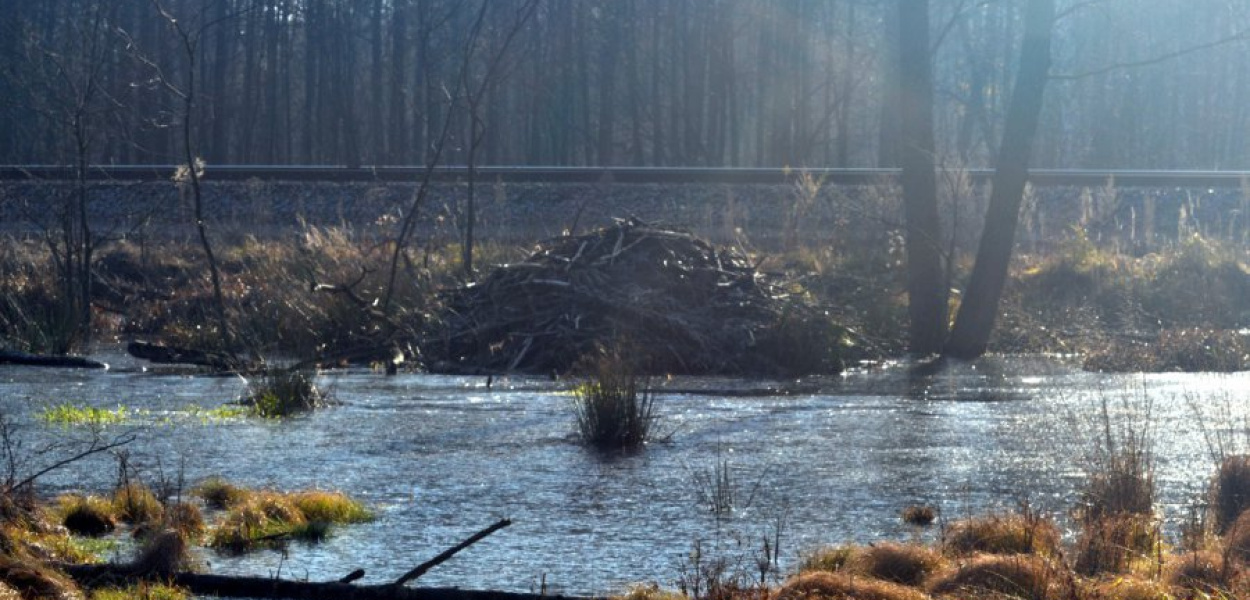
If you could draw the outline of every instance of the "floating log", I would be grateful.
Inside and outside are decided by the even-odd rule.
[[[107,368],[107,364],[82,357],[75,356],[37,355],[14,351],[0,350],[0,365],[5,364],[42,367],[102,369]]]
[[[163,364],[189,364],[208,367],[219,370],[235,370],[239,365],[238,361],[226,354],[160,345],[142,341],[132,341],[127,346],[127,352],[132,356],[152,362]]]

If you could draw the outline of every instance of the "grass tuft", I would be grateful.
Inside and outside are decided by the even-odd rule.
[[[851,559],[857,552],[857,547],[848,545],[824,547],[803,555],[800,560],[798,571],[802,573],[814,571],[837,572],[846,568]]]
[[[654,398],[650,392],[640,388],[640,381],[621,350],[602,350],[593,360],[583,361],[590,374],[587,380],[575,389],[574,409],[578,431],[584,443],[601,450],[626,450],[641,448],[650,438],[656,418]]]
[[[1060,535],[1058,529],[1053,522],[1028,510],[1018,514],[998,514],[958,521],[952,524],[943,541],[944,550],[948,553],[961,556],[977,553],[1006,555],[1021,554],[1055,555],[1059,552]]]
[[[100,497],[92,496],[69,495],[60,497],[58,501],[62,525],[70,532],[76,535],[95,537],[103,535],[115,529],[117,520],[114,504]]]
[[[314,383],[314,374],[306,370],[292,369],[271,369],[249,383],[247,395],[243,402],[258,416],[266,418],[280,418],[312,411],[325,405],[325,397]]]
[[[1192,597],[1196,594],[1219,597],[1228,591],[1231,574],[1222,555],[1216,552],[1203,552],[1199,551],[1175,557],[1168,564],[1168,580],[1171,585],[1192,592],[1184,597]],[[1225,596],[1231,598],[1236,596]]]
[[[235,485],[220,477],[211,477],[193,488],[192,494],[201,498],[210,509],[223,510],[229,509],[246,501],[250,493],[242,487]]]
[[[934,507],[925,505],[913,505],[905,508],[902,512],[902,520],[907,524],[919,526],[927,526],[932,524],[936,518],[937,512]]]
[[[929,548],[914,544],[904,544],[887,542],[872,546],[856,554],[850,561],[849,571],[869,576],[873,578],[912,587],[920,587],[928,577],[942,566],[943,560],[939,553]]]
[[[1003,597],[1036,600],[1067,600],[1076,594],[1069,578],[1054,565],[1042,557],[1025,555],[1004,556],[1000,555],[981,555],[936,577],[929,587],[935,595],[950,595],[957,598]]]
[[[373,519],[373,514],[360,503],[339,492],[314,490],[295,493],[291,495],[291,501],[309,522],[320,522],[336,524],[346,524],[366,522]]]
[[[1130,572],[1135,562],[1151,558],[1157,549],[1159,538],[1158,526],[1152,516],[1130,514],[1104,517],[1095,521],[1083,522],[1075,547],[1074,570],[1082,575],[1119,574]]]
[[[833,600],[926,600],[928,596],[917,590],[899,584],[859,577],[846,573],[834,573],[822,571],[814,571],[795,576],[782,585],[773,597],[777,600],[806,600],[810,599]]]
[[[121,487],[115,492],[112,500],[115,513],[120,520],[132,524],[154,523],[161,520],[164,512],[163,505],[149,488],[137,482],[131,482]]]

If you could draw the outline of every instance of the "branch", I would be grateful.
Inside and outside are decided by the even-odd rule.
[[[1119,70],[1147,66],[1162,63],[1179,57],[1236,42],[1250,40],[1250,29],[1244,29],[1232,35],[1209,42],[1186,48],[1145,59],[1116,63],[1095,69],[1074,74],[1054,74],[1049,77],[1053,80],[1077,80],[1108,73]]]
[[[507,519],[502,519],[492,525],[475,534],[459,544],[443,552],[413,569],[396,580],[392,585],[397,587],[417,578],[436,566],[452,558],[455,554],[481,540],[498,530],[511,525],[511,521]]]
[[[40,477],[48,473],[98,453],[102,453],[132,443],[137,437],[133,434],[126,434],[115,439],[107,444],[99,445],[100,439],[93,440],[88,448],[73,456],[58,461],[11,486],[10,490],[20,489],[31,484]]]

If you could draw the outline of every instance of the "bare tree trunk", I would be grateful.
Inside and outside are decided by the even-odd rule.
[[[1004,129],[1004,135],[994,176],[992,193],[974,269],[944,354],[957,358],[973,358],[984,354],[996,320],[999,302],[1006,279],[1028,173],[1028,165],[1041,111],[1051,58],[1051,42],[1055,8],[1055,0],[1030,0],[1027,10],[1025,38],[1021,53],[1018,73]]]
[[[899,0],[899,57],[901,125],[901,143],[900,152],[904,206],[910,323],[909,344],[911,352],[922,355],[939,352],[945,339],[947,324],[947,295],[939,245],[941,238],[935,167],[932,70],[929,37],[929,0]]]

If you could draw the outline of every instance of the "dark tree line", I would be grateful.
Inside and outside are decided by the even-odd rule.
[[[509,37],[519,0],[165,0],[161,6],[203,32],[194,61],[199,88],[193,123],[198,152],[208,164],[421,164],[429,159],[449,110],[454,113],[443,161],[488,164],[782,166],[894,166],[899,164],[898,2],[883,0],[543,0],[512,41],[472,114],[453,94],[466,51],[479,79]],[[1242,139],[1250,127],[1250,73],[1245,60],[1250,11],[1243,3],[1211,0],[1063,0],[1057,8],[1051,90],[1042,113],[1034,164],[1043,167],[1250,168],[1250,147]],[[102,15],[105,33],[90,58],[96,83],[89,112],[91,163],[182,163],[179,100],[164,91],[140,56],[174,77],[181,65],[179,41],[150,0],[0,0],[0,138],[0,163],[75,163],[79,152],[64,108],[74,97],[47,67],[49,57],[70,57],[81,48],[82,15]],[[1024,0],[943,0],[933,3],[929,28],[933,59],[936,148],[941,161],[978,166],[991,165],[998,151],[1024,25]],[[475,44],[466,44],[483,1],[493,4]]]

